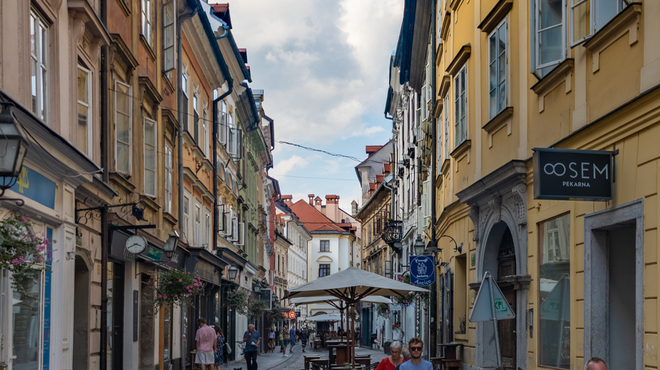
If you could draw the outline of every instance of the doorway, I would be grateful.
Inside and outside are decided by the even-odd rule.
[[[585,304],[585,330],[584,334],[585,358],[597,356],[606,360],[609,368],[643,369],[643,330],[636,330],[643,327],[643,307],[644,303],[643,288],[644,245],[643,218],[643,201],[639,200],[612,209],[590,214],[585,216]]]
[[[507,228],[504,233],[499,247],[498,256],[497,284],[508,303],[515,311],[516,303],[516,294],[513,284],[504,278],[515,274],[515,248],[510,230]],[[500,352],[502,363],[502,367],[507,370],[516,370],[516,319],[510,320],[498,320],[498,334],[500,345]]]
[[[124,287],[124,264],[109,261],[107,273],[107,296],[108,300],[107,307],[107,334],[108,338],[107,343],[107,369],[123,369],[123,325]]]
[[[79,370],[88,369],[90,366],[88,362],[89,350],[89,319],[90,315],[89,294],[90,284],[89,271],[85,262],[81,256],[77,255],[75,259],[74,296],[74,325],[73,348],[76,348],[73,352],[73,361],[72,366],[74,370]]]

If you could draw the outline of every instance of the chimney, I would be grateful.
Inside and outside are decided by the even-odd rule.
[[[325,213],[326,217],[330,218],[333,222],[340,223],[339,200],[340,197],[337,195],[326,195],[326,211]]]
[[[281,198],[287,206],[291,206],[292,204],[292,195],[282,195]]]
[[[316,195],[312,194],[308,194],[309,202],[309,204],[313,206],[314,204],[314,196]]]
[[[322,204],[322,200],[319,196],[315,196],[317,197],[314,200],[314,205],[315,207],[319,212],[324,213]]]
[[[355,217],[357,216],[358,210],[358,205],[356,201],[354,199],[351,204],[352,206],[352,216]]]

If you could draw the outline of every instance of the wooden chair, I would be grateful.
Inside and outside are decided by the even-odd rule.
[[[320,359],[320,355],[305,355],[304,358],[304,370],[310,370],[310,365],[312,360],[319,359]]]

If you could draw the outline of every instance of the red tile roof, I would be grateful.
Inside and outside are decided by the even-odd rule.
[[[299,220],[305,224],[305,228],[311,233],[319,231],[347,232],[320,212],[313,206],[309,205],[308,201],[300,200],[290,206],[291,210],[295,213]]]

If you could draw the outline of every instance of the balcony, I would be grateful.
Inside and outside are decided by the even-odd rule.
[[[395,243],[400,243],[402,236],[403,222],[398,220],[388,220],[385,226],[385,228],[381,236],[384,242],[393,247]]]

